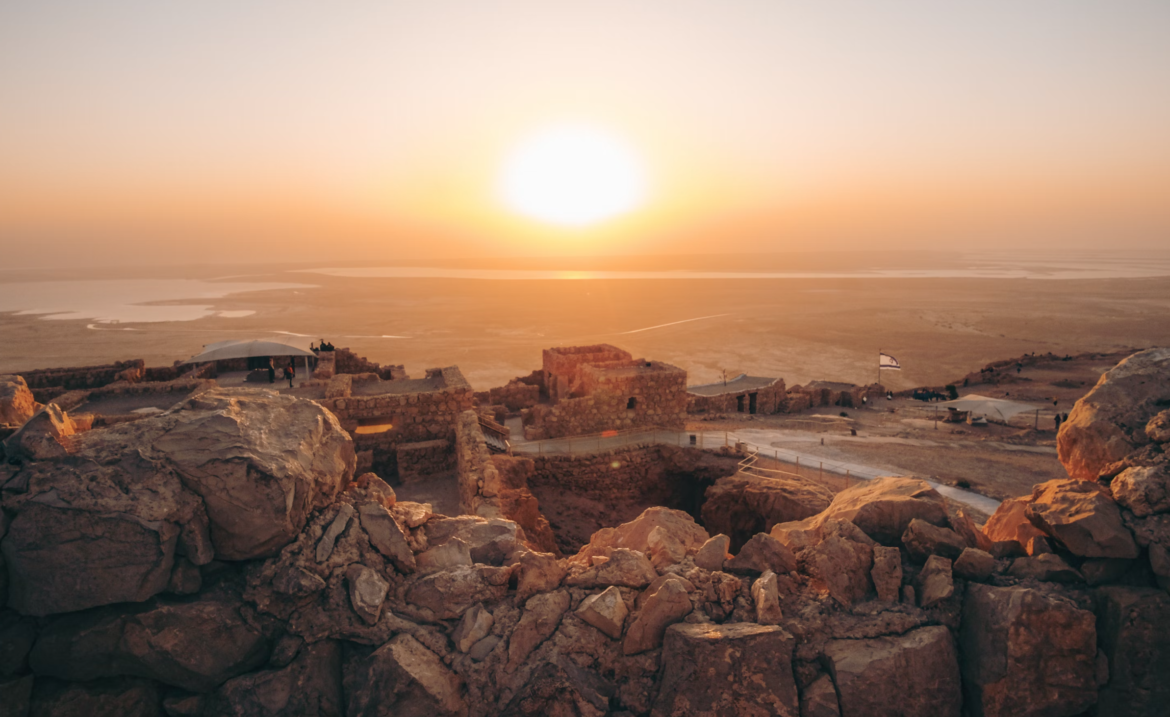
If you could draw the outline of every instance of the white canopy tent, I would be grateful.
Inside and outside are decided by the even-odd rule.
[[[203,352],[182,362],[186,364],[206,363],[220,360],[263,357],[304,357],[305,375],[311,376],[308,358],[317,356],[305,346],[297,346],[306,342],[299,337],[290,337],[286,339],[228,340],[205,345]]]
[[[973,414],[1001,420],[1006,423],[1013,417],[1022,413],[1039,411],[1041,407],[1035,405],[1003,399],[983,396],[976,394],[970,394],[954,400],[943,402],[938,405],[963,411],[967,411]]]

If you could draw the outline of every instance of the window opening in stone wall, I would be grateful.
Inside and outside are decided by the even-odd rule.
[[[749,396],[749,414],[757,414],[757,401],[758,393],[750,393]]]
[[[737,407],[737,412],[744,412],[745,408],[744,403],[744,396],[741,394],[736,397]]]
[[[636,397],[630,397],[627,402],[627,410],[635,410],[636,408],[637,401]]]

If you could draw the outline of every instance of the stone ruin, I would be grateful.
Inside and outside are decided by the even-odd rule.
[[[647,427],[682,429],[686,415],[686,371],[666,363],[633,358],[629,353],[608,344],[544,349],[541,393],[549,398],[549,403],[535,404],[524,413],[524,433],[529,440]]]
[[[1163,715],[1170,700],[1170,411],[1170,350],[1154,349],[1124,360],[1078,403],[1059,435],[1059,455],[1071,477],[1038,485],[979,526],[922,481],[894,477],[861,483],[835,495],[814,484],[737,474],[720,478],[707,490],[699,525],[687,512],[654,506],[624,524],[599,530],[577,551],[558,557],[527,489],[533,461],[489,452],[476,413],[464,409],[453,419],[462,516],[435,515],[429,505],[397,500],[392,488],[373,473],[356,475],[355,440],[320,402],[267,390],[206,388],[162,413],[72,432],[68,415],[51,403],[8,438],[0,481],[0,715],[693,715],[1065,717]],[[27,413],[18,386],[0,410]]]

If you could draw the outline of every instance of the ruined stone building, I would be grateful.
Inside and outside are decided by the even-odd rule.
[[[529,408],[524,421],[526,438],[532,440],[644,427],[683,428],[687,406],[685,370],[662,362],[634,358],[627,352],[607,344],[544,349],[542,376],[544,389],[549,401]]]
[[[786,390],[784,379],[778,378],[756,377],[742,374],[729,381],[687,387],[688,413],[698,414],[711,413],[739,413],[768,415],[781,412],[785,409]]]

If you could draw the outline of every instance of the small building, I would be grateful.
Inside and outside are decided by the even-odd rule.
[[[687,387],[687,412],[694,414],[719,413],[773,414],[784,410],[787,391],[783,378],[758,377],[742,374],[728,381]]]
[[[628,352],[607,344],[587,346],[550,348],[543,352],[542,395],[548,395],[548,402],[535,405],[524,414],[525,436],[531,440],[645,427],[683,428],[687,404],[685,370],[663,362],[634,358]]]

